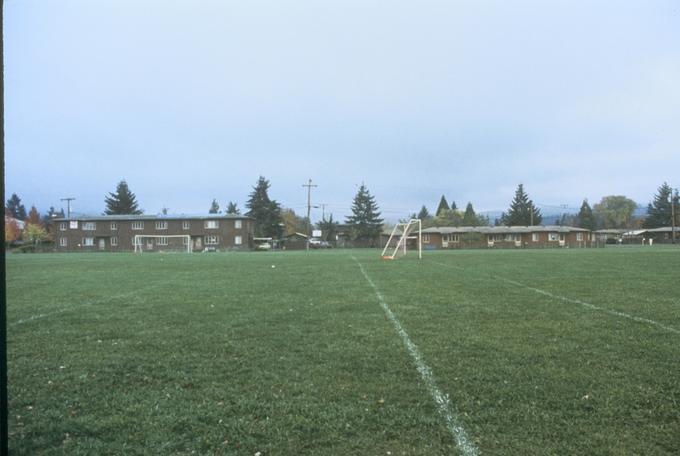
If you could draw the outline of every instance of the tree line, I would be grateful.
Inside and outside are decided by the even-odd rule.
[[[607,195],[591,207],[588,200],[584,199],[577,214],[564,214],[558,223],[592,230],[601,229],[620,229],[669,227],[674,213],[676,226],[680,226],[680,199],[677,189],[673,190],[666,181],[658,189],[648,206],[645,218],[634,218],[637,203],[622,195]],[[281,238],[285,234],[301,233],[306,235],[311,222],[305,217],[298,216],[293,209],[283,207],[280,203],[269,196],[270,182],[265,177],[260,176],[249,194],[244,215],[255,219],[255,237]],[[27,212],[18,195],[13,193],[5,204],[5,243],[12,243],[20,239],[33,244],[49,240],[48,225],[51,219],[65,216],[63,209],[57,211],[53,207],[42,217],[34,205]],[[352,201],[351,214],[345,218],[344,228],[353,240],[366,241],[376,240],[382,231],[384,221],[375,198],[363,182]],[[420,218],[425,226],[487,226],[491,223],[488,217],[475,212],[472,202],[468,202],[464,210],[459,210],[454,200],[449,203],[443,194],[433,216],[424,204],[418,213],[409,214],[409,218]],[[523,184],[519,184],[507,211],[493,222],[497,225],[520,226],[541,225],[544,216],[525,191]],[[115,190],[104,197],[105,215],[138,215],[144,213],[125,180],[120,180]],[[332,213],[327,220],[325,216],[314,226],[322,231],[325,239],[333,240],[340,229],[340,223],[333,219]],[[236,202],[229,201],[223,213],[237,215],[242,213]],[[214,198],[207,211],[212,214],[222,213],[218,201]],[[15,220],[25,221],[22,231]]]

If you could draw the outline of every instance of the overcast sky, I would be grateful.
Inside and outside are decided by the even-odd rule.
[[[622,194],[646,205],[664,180],[680,188],[680,3],[674,0],[548,1],[475,0],[463,1],[293,1],[5,0],[4,30],[5,64],[6,193],[17,192],[27,207],[61,207],[60,197],[73,196],[75,211],[97,214],[104,210],[104,197],[124,177],[147,213],[158,213],[164,205],[173,213],[206,213],[214,197],[224,206],[231,199],[242,207],[259,174],[271,181],[270,197],[304,214],[307,178],[314,179],[313,204],[325,203],[336,219],[347,215],[358,185],[364,181],[389,220],[402,217],[426,204],[433,211],[442,193],[462,207],[470,200],[478,211],[507,209],[517,184],[523,182],[531,198],[546,210],[561,205],[577,208],[585,197],[593,204],[605,195]]]

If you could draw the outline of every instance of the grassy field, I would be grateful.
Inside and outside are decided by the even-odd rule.
[[[580,250],[426,252],[422,262],[411,256],[392,262],[381,261],[376,251],[358,250],[303,253],[12,255],[7,261],[10,446],[13,454],[226,454],[259,455],[620,454],[680,454],[680,249],[658,247]]]

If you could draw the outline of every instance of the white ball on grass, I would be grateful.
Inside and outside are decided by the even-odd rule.
[[[271,268],[275,268],[275,265],[271,265]]]

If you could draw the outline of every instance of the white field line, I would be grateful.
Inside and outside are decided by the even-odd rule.
[[[514,285],[557,300],[574,304],[577,304],[589,309],[602,312],[607,314],[632,320],[638,322],[648,324],[676,334],[680,334],[680,330],[647,318],[640,317],[612,309],[602,307],[583,301],[554,294],[544,290],[532,287],[516,281],[495,275],[491,275],[492,278]],[[432,263],[451,268],[468,271],[463,267],[432,261]]]
[[[83,303],[61,308],[51,312],[33,315],[29,317],[20,319],[8,325],[12,327],[56,315],[76,309],[84,307],[107,302],[136,295],[141,289],[137,290],[111,296],[103,298],[87,301]],[[147,290],[164,284],[156,284],[148,287],[144,287],[143,290]]]
[[[465,430],[458,421],[453,411],[448,395],[443,393],[438,387],[435,382],[431,368],[426,365],[420,352],[389,307],[384,299],[382,294],[374,283],[367,274],[362,265],[353,255],[352,258],[358,265],[363,275],[374,291],[386,315],[393,325],[396,331],[401,338],[413,360],[417,370],[425,384],[437,407],[439,413],[445,421],[448,429],[452,435],[459,449],[464,456],[474,456],[478,454],[477,448],[471,441]]]

